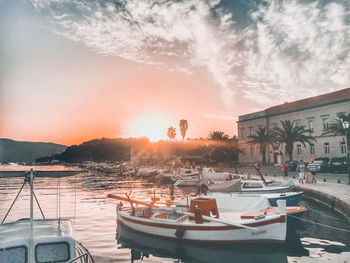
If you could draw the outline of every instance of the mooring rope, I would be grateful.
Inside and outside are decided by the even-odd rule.
[[[336,218],[332,217],[334,216],[327,215],[311,208],[309,206],[307,209],[324,217],[330,218],[330,219],[338,221],[344,223],[348,223],[348,221]]]
[[[309,223],[314,224],[328,228],[341,231],[345,232],[350,233],[350,229],[345,229],[331,226],[319,223],[313,221],[307,220],[306,219],[291,215],[287,215],[293,218],[298,219],[305,222]]]
[[[26,179],[25,178],[24,182],[21,187],[15,198],[6,214],[1,223],[2,224],[3,224],[11,210],[13,206],[18,198],[26,183]]]

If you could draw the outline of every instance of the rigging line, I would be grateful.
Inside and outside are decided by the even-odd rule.
[[[43,219],[46,219],[43,212],[39,202],[36,196],[34,191],[33,190],[33,194],[35,198],[37,204],[42,215]]]
[[[3,224],[11,210],[13,206],[18,198],[26,183],[26,179],[25,177],[24,182],[19,191],[17,194],[17,195],[11,205],[5,216],[2,221],[1,224]]]
[[[308,223],[314,224],[328,228],[341,231],[350,233],[350,229],[345,229],[331,226],[323,224],[308,220],[295,216],[291,215],[287,215],[293,218],[298,219],[302,221],[304,221]]]
[[[318,214],[322,216],[327,217],[334,220],[344,223],[348,223],[348,221],[336,218],[332,216],[327,215],[320,212],[318,212],[318,211],[308,207],[307,209]]]
[[[76,210],[77,197],[77,193],[76,189],[77,191],[76,183],[74,184],[75,188],[75,193],[74,208],[74,212],[73,221],[73,225],[75,225]]]

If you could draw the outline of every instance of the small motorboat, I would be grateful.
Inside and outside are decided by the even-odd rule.
[[[269,243],[283,243],[286,238],[287,225],[286,216],[286,205],[284,200],[278,200],[278,209],[272,213],[258,213],[258,211],[270,207],[266,198],[260,197],[249,197],[241,196],[233,203],[228,203],[226,198],[220,198],[198,197],[191,199],[189,209],[176,207],[159,207],[154,204],[131,199],[129,195],[127,198],[110,194],[108,197],[130,202],[132,209],[123,209],[121,204],[118,204],[117,211],[117,222],[129,228],[142,233],[163,238],[192,242],[217,244],[224,243],[234,244],[235,243],[254,243],[258,242]],[[241,217],[249,212],[255,212],[258,214],[252,218]],[[145,205],[142,207],[134,207],[134,204]]]
[[[241,191],[243,192],[256,193],[277,193],[289,191],[295,187],[293,181],[289,181],[284,183],[272,183],[268,184],[266,183],[262,180],[251,180],[241,179]]]
[[[46,219],[41,209],[33,189],[34,173],[32,168],[29,173],[8,171],[1,171],[0,175],[16,177],[25,177],[24,182],[16,198],[0,224],[0,263],[42,263],[46,262],[79,263],[93,263],[94,261],[86,248],[81,244],[74,240],[72,222],[68,219]],[[4,223],[13,206],[26,183],[30,184],[30,205],[29,211],[30,217],[26,219],[21,219],[17,221]],[[71,175],[78,172],[62,171],[36,171],[40,177],[44,177],[50,174],[50,177],[59,177],[66,176],[70,173]],[[34,196],[44,219],[34,219],[33,212]]]
[[[227,172],[218,172],[213,169],[214,168],[207,167],[201,168],[202,170],[202,177],[204,181],[214,180],[219,180],[224,181],[224,180],[228,181],[233,179],[236,178],[240,178],[240,176],[239,175]]]

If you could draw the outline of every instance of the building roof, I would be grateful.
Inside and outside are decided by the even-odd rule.
[[[350,88],[345,89],[329,93],[313,97],[292,102],[286,103],[271,107],[263,111],[253,113],[239,116],[239,122],[255,119],[287,113],[306,109],[330,104],[337,103],[350,100]]]
[[[317,96],[301,100],[295,101],[290,103],[286,103],[272,107],[268,108],[266,111],[268,116],[275,115],[290,112],[304,109],[313,107],[320,106],[327,104],[330,104],[347,100],[350,100],[350,88],[346,89],[345,89]]]

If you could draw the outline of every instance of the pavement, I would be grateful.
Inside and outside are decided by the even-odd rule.
[[[310,198],[329,207],[334,208],[338,212],[342,214],[350,220],[350,186],[348,183],[348,174],[330,173],[319,173],[316,175],[317,183],[311,184],[302,184],[298,182],[298,176],[296,172],[289,172],[288,177],[284,177],[280,167],[272,166],[265,166],[261,168],[260,172],[264,175],[265,179],[272,179],[276,181],[282,181],[293,180],[297,189],[303,191],[306,198]],[[258,176],[257,172],[254,167],[242,167],[236,167],[238,173],[248,175],[254,178]]]

